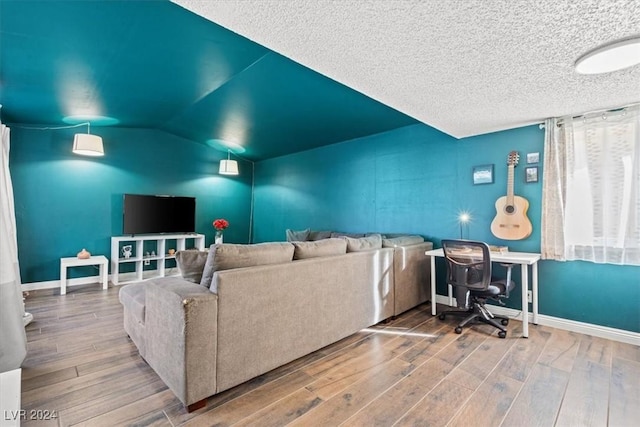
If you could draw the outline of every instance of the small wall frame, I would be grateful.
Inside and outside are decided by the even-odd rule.
[[[472,175],[474,185],[483,184],[492,184],[494,181],[494,164],[488,164],[475,166],[474,165]]]
[[[538,182],[538,167],[536,166],[530,166],[525,168],[525,182],[528,183],[534,183]]]

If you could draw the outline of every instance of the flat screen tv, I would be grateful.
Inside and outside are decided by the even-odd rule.
[[[164,196],[124,194],[123,207],[123,233],[132,235],[139,234],[172,233],[188,233],[195,232],[195,215],[196,199],[192,197]]]

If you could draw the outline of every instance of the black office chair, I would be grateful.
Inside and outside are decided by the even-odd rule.
[[[466,310],[447,311],[440,313],[439,318],[443,321],[447,315],[462,315],[466,318],[456,327],[455,332],[460,334],[464,326],[476,320],[496,327],[500,331],[498,335],[501,339],[506,337],[507,330],[504,326],[508,325],[509,318],[492,314],[485,305],[486,299],[493,299],[504,305],[500,298],[508,298],[510,292],[516,284],[511,280],[512,264],[503,264],[506,268],[506,279],[502,280],[491,279],[492,269],[489,246],[483,242],[460,240],[443,240],[442,244],[447,267],[447,283],[455,287],[457,306]],[[500,324],[494,319],[500,319]]]

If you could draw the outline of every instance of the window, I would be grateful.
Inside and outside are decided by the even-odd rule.
[[[601,263],[640,265],[640,106],[634,106],[611,112],[549,120],[546,124],[545,149],[545,164],[543,182],[542,248],[543,258],[561,260],[583,260]]]

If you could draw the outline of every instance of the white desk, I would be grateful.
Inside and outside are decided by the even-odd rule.
[[[529,290],[528,269],[529,265],[532,269],[532,305],[533,323],[537,325],[538,319],[538,268],[537,264],[540,259],[541,255],[536,253],[510,252],[501,253],[497,252],[491,252],[491,262],[517,264],[521,265],[522,310],[523,337],[528,338],[528,310],[527,291]],[[435,249],[424,253],[431,258],[431,289],[432,315],[436,316],[436,280],[435,257],[444,257],[443,249]],[[452,286],[448,285],[449,306],[453,306]]]
[[[67,268],[69,267],[93,265],[99,265],[99,272],[102,284],[102,287],[105,291],[108,287],[108,278],[107,274],[108,264],[108,259],[102,255],[97,256],[92,256],[87,259],[80,259],[76,257],[68,257],[60,259],[60,295],[66,295],[67,279]]]

